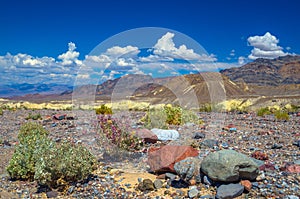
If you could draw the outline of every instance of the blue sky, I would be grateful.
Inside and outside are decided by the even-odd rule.
[[[0,71],[3,75],[0,79],[1,84],[10,84],[14,82],[24,83],[28,81],[36,82],[41,81],[55,82],[59,78],[65,78],[63,82],[70,84],[74,81],[74,76],[80,65],[86,61],[87,56],[99,44],[114,35],[127,30],[143,27],[160,27],[177,31],[186,35],[202,45],[213,62],[220,64],[220,68],[238,66],[259,57],[273,58],[279,56],[289,54],[300,54],[300,27],[299,14],[300,0],[247,0],[243,1],[237,0],[186,0],[182,1],[174,0],[155,0],[147,1],[133,0],[129,1],[115,0],[98,1],[94,0],[77,1],[35,0],[2,0],[0,4]],[[177,33],[172,37],[164,40],[165,44],[174,43],[176,54],[178,50],[182,44],[187,47],[187,52],[194,49],[181,40],[181,44],[176,43]],[[153,49],[154,55],[167,58],[177,58],[172,55],[166,54],[174,50],[168,49],[161,53],[160,49]],[[161,38],[168,33],[172,34],[175,32],[169,31],[161,35],[152,45],[153,48]],[[119,46],[126,50],[131,49],[116,43],[110,48]],[[136,47],[130,43],[126,46]],[[122,62],[130,61],[124,58]],[[115,75],[119,71],[114,70]]]

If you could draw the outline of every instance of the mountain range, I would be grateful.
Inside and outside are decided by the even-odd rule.
[[[149,76],[141,75],[126,75],[122,77],[104,82],[99,85],[85,85],[76,88],[75,92],[83,96],[95,95],[96,99],[109,100],[127,99],[140,100],[150,100],[154,103],[158,103],[177,102],[179,97],[187,100],[195,95],[199,102],[206,102],[219,97],[233,98],[267,96],[300,96],[300,56],[296,55],[289,55],[273,59],[257,59],[240,67],[225,69],[220,71],[220,73],[203,73],[169,77],[163,78],[153,78]],[[10,99],[35,101],[38,100],[59,100],[72,99],[73,89],[65,85],[50,85],[44,84],[38,85],[24,84],[22,85],[15,85],[11,87],[0,87],[0,93],[13,93],[20,96],[9,97]],[[34,91],[39,94],[29,94]]]

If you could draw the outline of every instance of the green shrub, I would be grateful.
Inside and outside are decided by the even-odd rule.
[[[275,118],[278,120],[289,120],[289,116],[287,112],[280,111],[276,111],[275,114]]]
[[[61,181],[67,183],[79,181],[86,179],[91,172],[95,169],[96,161],[95,157],[84,147],[81,145],[73,145],[67,142],[63,142],[56,145],[52,142],[45,142],[41,144],[40,150],[36,151],[36,155],[41,158],[37,158],[34,179],[41,185],[45,185],[56,188],[58,186],[59,186]]]
[[[96,162],[95,158],[87,149],[80,145],[73,145],[64,142],[59,144],[57,144],[47,137],[48,133],[41,125],[34,123],[25,123],[21,128],[18,136],[20,143],[16,148],[12,158],[9,163],[7,170],[12,179],[23,179],[36,180],[39,184],[54,187],[58,186],[58,179],[67,182],[71,182],[85,179],[92,171]]]
[[[98,114],[102,114],[111,115],[112,113],[112,109],[111,108],[106,106],[107,105],[101,105],[100,107],[95,109],[97,115]]]
[[[197,124],[199,124],[200,121],[198,117],[193,111],[182,109],[181,107],[177,106],[165,105],[163,109],[158,109],[150,110],[146,113],[145,117],[142,118],[142,122],[144,122],[145,127],[150,129],[151,128],[158,128],[167,129],[169,124],[170,125],[181,125],[190,122]]]
[[[28,120],[31,119],[33,120],[37,120],[42,119],[42,118],[40,113],[36,114],[29,113],[27,117],[24,119]]]
[[[202,105],[199,110],[201,112],[212,112],[212,105],[207,103],[203,105]]]
[[[260,108],[257,112],[257,116],[259,116],[270,115],[271,113],[270,109],[267,107],[264,107]]]
[[[45,136],[45,137],[50,133],[42,127],[40,124],[33,122],[29,122],[24,124],[20,127],[20,129],[18,134],[18,138],[20,142],[20,144],[24,144],[23,145],[27,144],[31,146],[34,142],[40,138],[42,138],[38,136]]]
[[[40,143],[44,143],[48,142],[49,139],[44,135],[40,134],[28,134],[20,140],[20,144],[16,146],[15,151],[11,159],[7,168],[7,170],[11,178],[18,179],[27,179],[32,180],[34,179],[35,169],[36,158],[35,154],[40,148]]]
[[[0,108],[0,115],[3,115],[3,110],[4,109]]]

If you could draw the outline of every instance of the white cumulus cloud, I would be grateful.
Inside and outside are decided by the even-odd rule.
[[[76,50],[76,46],[73,42],[69,42],[68,45],[68,51],[58,56],[58,59],[62,60],[62,62],[61,64],[65,66],[70,65],[78,64],[78,65],[82,64],[82,63],[78,58],[80,54],[79,52],[75,51]]]
[[[250,46],[254,47],[251,52],[251,54],[247,57],[250,59],[264,58],[271,59],[276,58],[280,56],[284,56],[288,54],[284,52],[282,47],[278,45],[279,41],[275,36],[268,32],[264,34],[266,35],[260,36],[252,36],[247,39],[249,40],[247,40]]]
[[[168,32],[160,38],[154,46],[154,50],[153,53],[160,56],[165,57],[169,57],[179,59],[189,60],[206,61],[216,61],[216,59],[214,56],[202,55],[195,53],[193,49],[188,49],[186,45],[182,45],[177,48],[174,43],[173,38],[176,34]],[[205,58],[204,59],[204,60],[201,59]]]
[[[238,63],[241,65],[245,64],[246,60],[247,59],[243,56],[240,56],[238,59]]]
[[[122,47],[118,46],[114,46],[106,50],[106,52],[104,54],[111,57],[118,57],[127,55],[132,56],[136,55],[141,51],[137,48],[139,47],[136,47],[128,45],[129,46]]]

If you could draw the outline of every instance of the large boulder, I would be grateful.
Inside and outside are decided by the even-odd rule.
[[[168,130],[162,129],[154,128],[150,130],[157,136],[159,140],[164,141],[173,140],[177,140],[179,138],[179,134],[178,131],[174,130]]]
[[[201,171],[207,175],[214,181],[229,182],[236,182],[241,179],[246,180],[255,180],[258,175],[259,170],[258,166],[252,159],[245,155],[237,152],[233,150],[222,150],[210,154],[202,161],[201,166]]]
[[[183,146],[167,145],[162,147],[156,148],[150,148],[148,152],[148,163],[152,171],[157,173],[170,172],[175,172],[174,168],[174,164],[188,157],[193,157],[198,156],[199,152],[195,149],[190,146]]]

